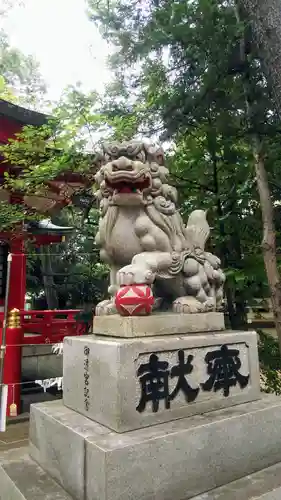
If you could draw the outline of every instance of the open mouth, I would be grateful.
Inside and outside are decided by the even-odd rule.
[[[106,182],[107,186],[114,190],[115,193],[122,194],[138,194],[142,193],[143,190],[150,187],[150,182],[149,178],[142,176],[143,177],[137,179],[136,181],[128,180],[119,180],[114,182],[107,180]]]

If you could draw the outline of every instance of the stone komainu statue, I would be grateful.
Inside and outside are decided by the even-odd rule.
[[[220,267],[220,260],[212,254],[205,251],[205,245],[210,233],[205,211],[197,210],[191,213],[186,228],[176,207],[177,190],[168,183],[169,170],[164,166],[164,154],[162,148],[153,144],[148,145],[142,142],[130,142],[103,146],[102,165],[95,177],[98,186],[97,197],[100,207],[100,219],[96,242],[101,247],[100,256],[111,267],[109,293],[111,298],[98,304],[96,311],[97,315],[116,313],[113,297],[121,285],[147,284],[152,286],[155,299],[155,309],[170,309],[179,313],[193,313],[217,310],[221,306],[225,277]]]

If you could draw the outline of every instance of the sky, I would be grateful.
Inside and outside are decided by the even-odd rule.
[[[105,41],[103,41],[94,23],[89,21],[87,17],[85,0],[24,0],[20,6],[16,0],[10,0],[15,6],[7,12],[5,18],[1,20],[1,25],[9,37],[10,44],[18,48],[27,55],[32,54],[40,64],[40,71],[48,87],[48,99],[54,101],[58,100],[64,88],[70,84],[75,85],[79,80],[82,84],[82,89],[86,91],[95,90],[102,92],[105,84],[110,78],[110,74],[107,68],[106,60],[109,53],[109,49]],[[0,0],[0,9],[3,5],[7,0]]]

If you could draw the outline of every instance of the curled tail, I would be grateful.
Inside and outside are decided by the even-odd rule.
[[[185,236],[187,240],[192,246],[195,249],[199,249],[204,252],[206,243],[209,237],[210,233],[210,228],[206,216],[207,212],[203,210],[195,210],[190,214],[185,231]]]

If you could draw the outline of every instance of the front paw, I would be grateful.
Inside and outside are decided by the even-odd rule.
[[[151,285],[155,278],[155,274],[148,268],[144,266],[140,266],[135,264],[130,265],[126,266],[119,270],[117,274],[117,282],[119,286],[138,284],[144,284]]]
[[[95,314],[96,316],[109,315],[117,314],[117,312],[115,304],[113,300],[111,299],[107,300],[105,300],[98,303],[95,310]]]
[[[204,307],[202,303],[201,303],[194,297],[187,296],[183,296],[176,299],[173,303],[173,312],[181,314],[193,314],[200,313],[204,311]]]
[[[202,304],[203,306],[203,312],[212,312],[216,310],[216,302],[215,298],[209,298]]]

